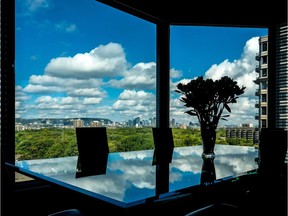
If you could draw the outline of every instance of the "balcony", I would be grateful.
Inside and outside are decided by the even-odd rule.
[[[259,101],[256,101],[255,106],[255,108],[259,108],[260,106]]]
[[[257,90],[256,88],[255,95],[256,96],[260,96],[260,92],[259,87]]]
[[[254,83],[259,85],[260,81],[258,77],[257,79],[253,81]]]
[[[260,61],[260,57],[259,53],[256,53],[255,60]]]
[[[255,116],[255,120],[259,120],[260,118],[259,113],[256,113]]]

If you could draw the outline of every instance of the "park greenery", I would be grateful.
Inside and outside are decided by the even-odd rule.
[[[17,131],[15,136],[16,148],[16,159],[21,160],[62,157],[69,156],[76,156],[78,153],[75,129],[68,129],[46,128],[45,129],[31,130]],[[152,132],[152,128],[115,128],[117,129],[107,128],[107,135],[109,148],[109,152],[122,152],[153,149],[154,147]],[[195,145],[201,145],[201,139],[200,130],[198,129],[187,128],[187,129],[174,128],[172,129],[174,144],[175,147],[179,147]],[[217,133],[216,144],[242,145],[247,146],[253,146],[252,140],[235,138],[231,139],[226,138],[225,131],[224,129],[218,129]]]

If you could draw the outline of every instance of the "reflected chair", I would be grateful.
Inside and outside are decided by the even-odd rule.
[[[169,165],[172,161],[173,154],[174,148],[174,142],[173,138],[172,129],[170,128],[153,128],[152,131],[153,131],[154,149],[152,165],[157,167],[156,168],[156,195],[159,195],[163,193],[169,192]]]

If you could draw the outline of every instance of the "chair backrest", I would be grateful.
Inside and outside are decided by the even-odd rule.
[[[287,137],[288,131],[285,129],[276,129],[262,128],[260,133],[259,152],[259,174],[264,176],[267,177],[275,178],[281,176],[285,163],[285,161],[287,153]]]
[[[154,148],[154,152],[152,165],[156,165],[161,163],[163,164],[167,163],[171,163],[173,154],[174,146],[174,142],[173,138],[172,129],[170,128],[153,128],[152,131],[153,129]]]
[[[76,129],[76,134],[78,150],[78,155],[77,168],[76,177],[82,177],[86,176],[93,175],[105,174],[106,172],[107,163],[108,159],[109,149],[107,138],[107,132],[105,127],[80,127]]]

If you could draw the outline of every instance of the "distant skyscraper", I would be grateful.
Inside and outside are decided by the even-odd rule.
[[[76,119],[78,120],[73,120],[73,124],[74,128],[79,127],[83,127],[84,125],[84,121],[80,119]]]
[[[171,122],[171,126],[174,127],[176,126],[176,120],[173,118]]]

